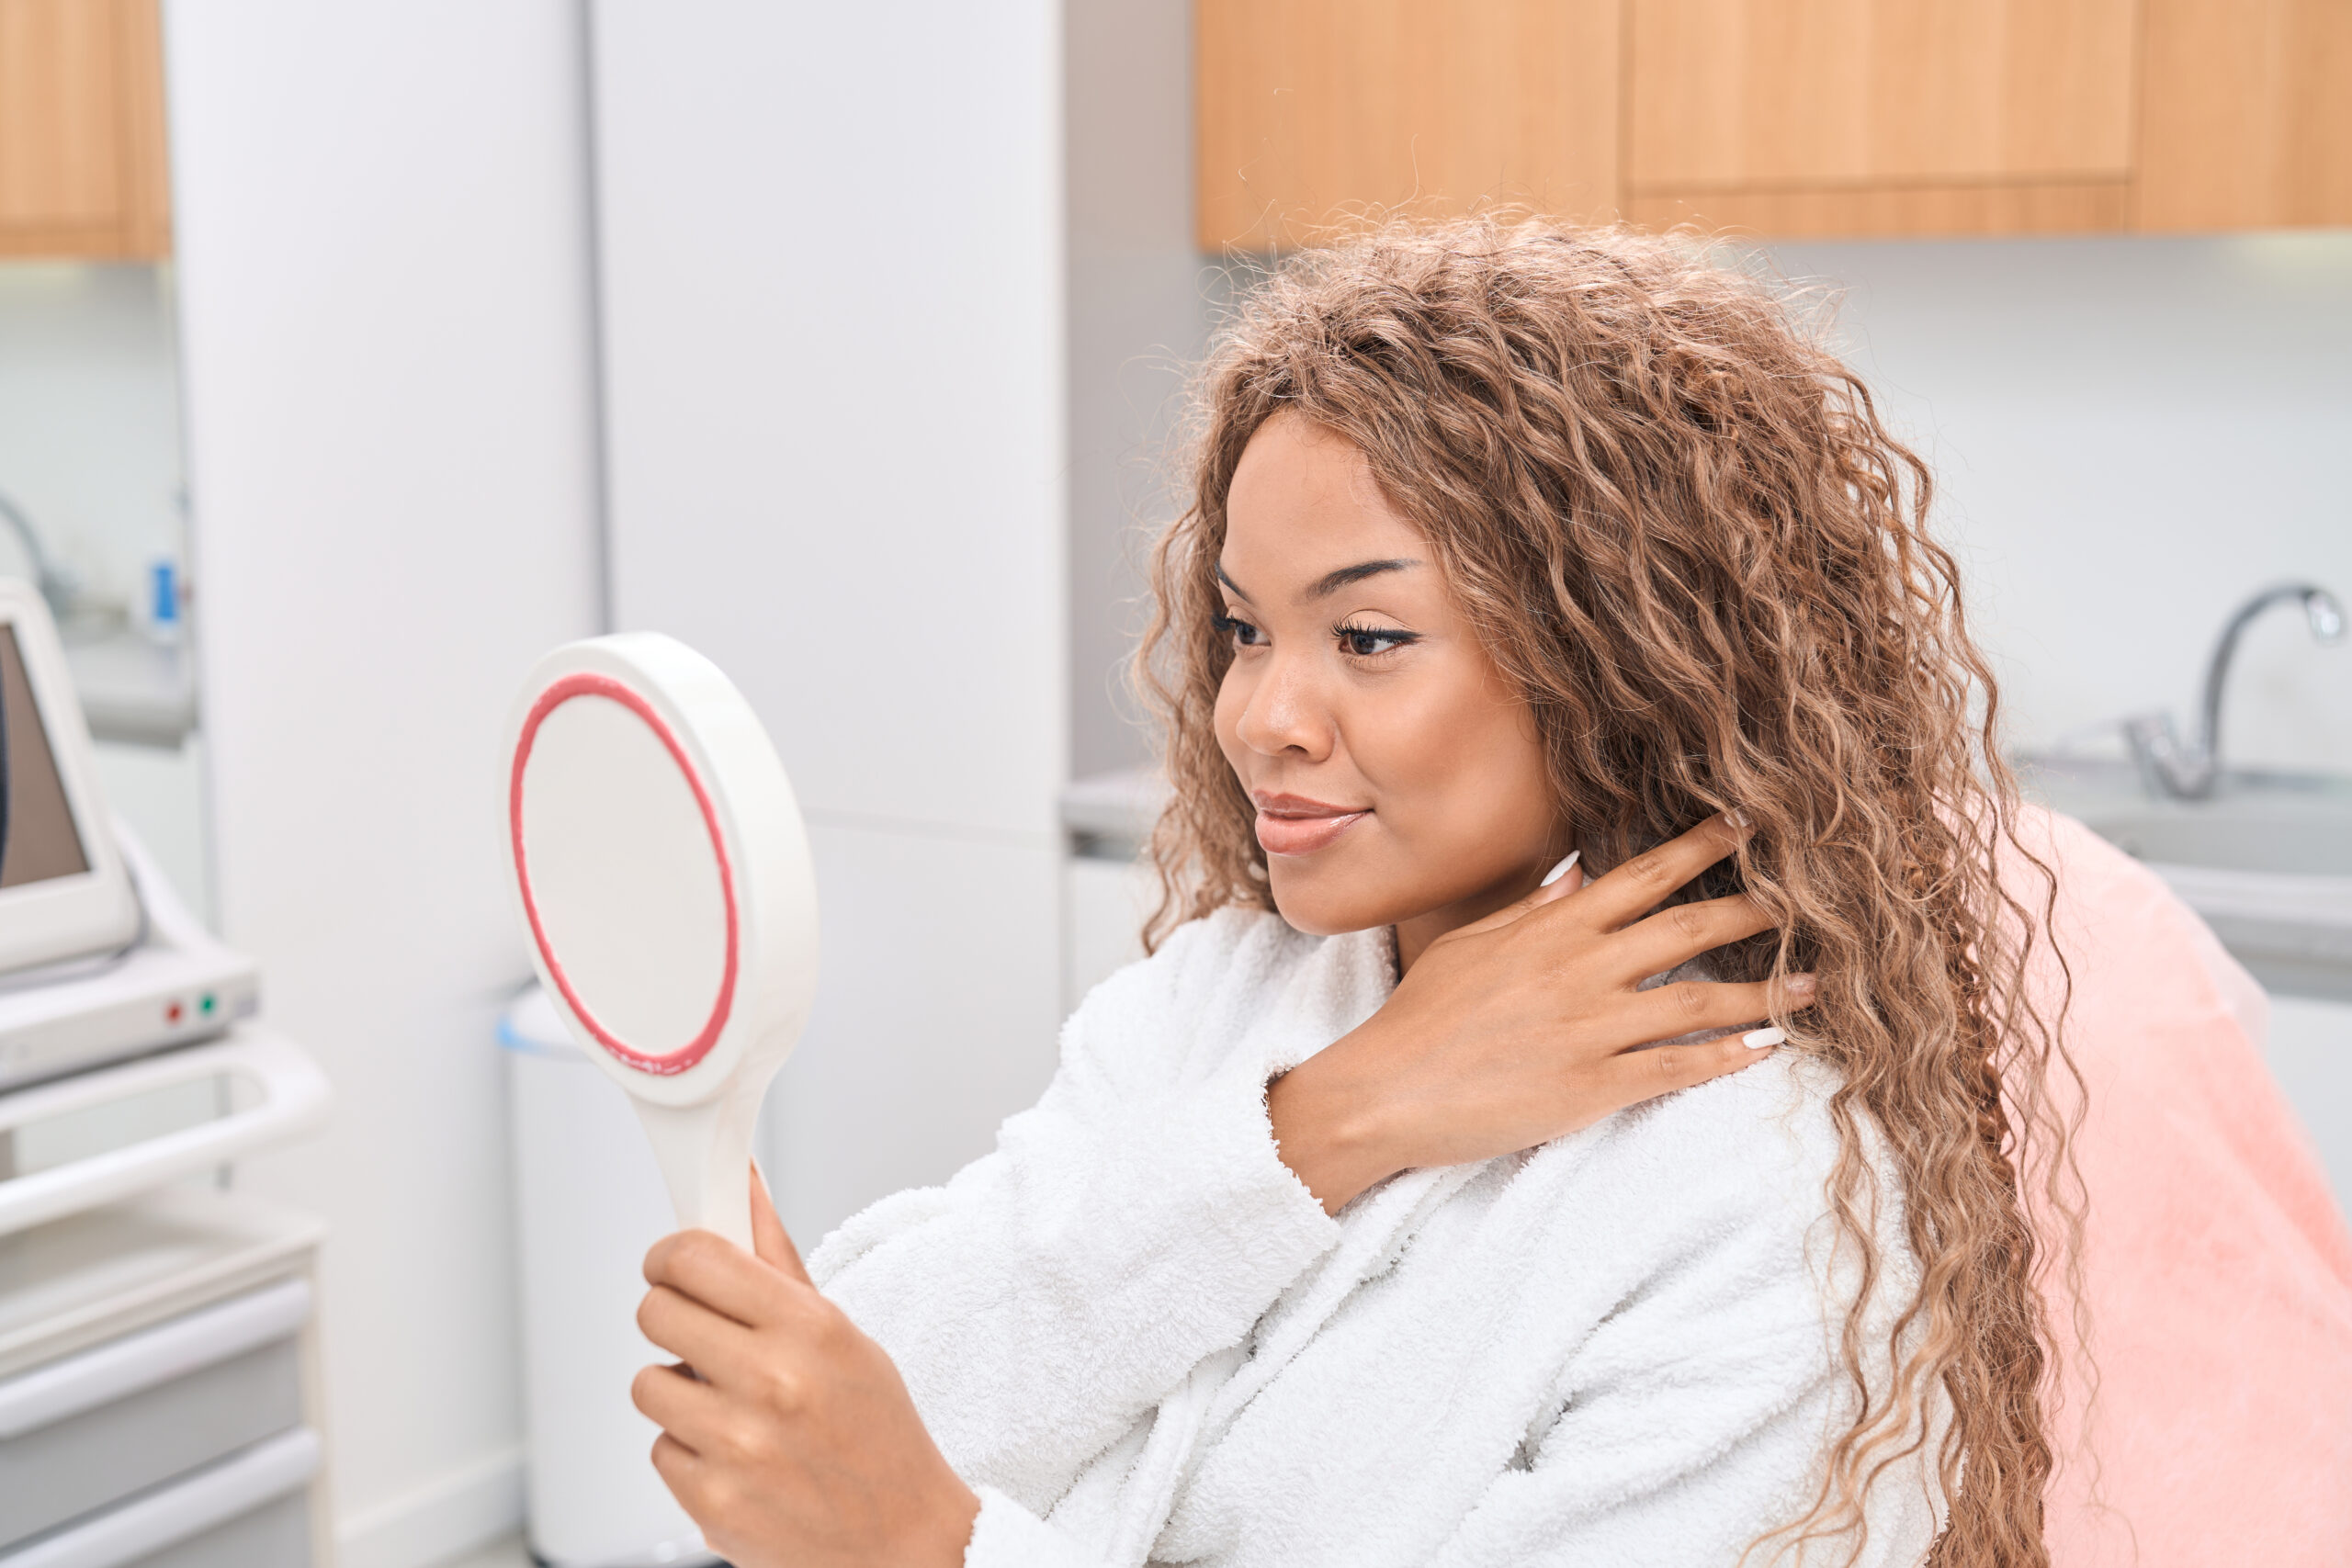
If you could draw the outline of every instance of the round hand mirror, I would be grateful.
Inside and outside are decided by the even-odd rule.
[[[813,999],[819,965],[816,897],[804,827],[783,764],[748,703],[712,662],[669,637],[634,632],[567,644],[535,666],[510,719],[505,807],[513,886],[537,972],[579,1045],[633,1096],[684,1228],[706,1228],[750,1248],[748,1172],[756,1116],[767,1085],[798,1040]]]

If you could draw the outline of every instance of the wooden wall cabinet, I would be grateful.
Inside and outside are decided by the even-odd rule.
[[[1621,0],[1195,0],[1198,225],[1204,249],[1296,244],[1336,224],[1397,209],[1459,210],[1483,196],[1584,217],[1605,217],[1617,204]]]
[[[2152,231],[2352,224],[2352,0],[2143,0],[2143,108],[2136,197],[2138,225]]]
[[[1875,231],[2003,226],[2121,227],[2132,167],[2134,0],[1635,0],[1626,81],[1629,135],[1622,209],[1633,221],[1657,226],[1697,217],[1771,232]]]
[[[2235,228],[2352,223],[2352,0],[1196,0],[1198,231],[1203,248],[1283,246],[1391,210],[1433,214],[1508,203],[1590,221],[1618,217],[1651,228],[1688,221],[1771,235],[1886,236]]]
[[[156,0],[0,0],[0,256],[117,260],[158,258],[169,253],[170,225],[159,23]]]

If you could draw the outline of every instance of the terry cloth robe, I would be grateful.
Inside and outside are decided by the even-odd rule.
[[[1835,1345],[1853,1276],[1826,1218],[1826,1184],[1836,1153],[1826,1069],[1783,1052],[1734,1076],[1655,1100],[1534,1150],[1472,1166],[1405,1172],[1329,1217],[1278,1156],[1264,1102],[1268,1080],[1351,1030],[1385,1000],[1394,982],[1386,932],[1312,939],[1269,913],[1229,909],[1180,929],[1159,953],[1099,986],[1066,1025],[1058,1072],[1038,1105],[1004,1123],[995,1149],[941,1187],[892,1195],[848,1222],[810,1257],[811,1276],[895,1359],[941,1450],[983,1500],[965,1562],[971,1568],[1134,1568],[1146,1562],[1295,1568],[1723,1565],[1810,1502],[1826,1441],[1851,1418]],[[1911,1565],[1925,1556],[1941,1514],[1926,1463],[1895,1465],[1873,1494],[1860,1562]],[[1916,1276],[1891,1184],[1876,1222],[1888,1285],[1873,1302],[1872,1339],[1883,1348]]]

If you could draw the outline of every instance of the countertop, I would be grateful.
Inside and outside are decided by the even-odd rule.
[[[197,704],[192,670],[185,648],[158,644],[135,630],[125,628],[95,634],[69,635],[64,641],[66,661],[94,739],[176,749],[197,725]]]

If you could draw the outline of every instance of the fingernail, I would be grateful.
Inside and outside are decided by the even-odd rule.
[[[1787,1038],[1785,1031],[1776,1026],[1749,1032],[1742,1036],[1743,1044],[1752,1050],[1762,1049],[1784,1043]]]
[[[1814,974],[1808,973],[1791,974],[1784,981],[1784,990],[1791,996],[1811,996],[1817,988],[1817,978]]]
[[[1577,863],[1580,855],[1580,850],[1571,852],[1550,869],[1541,881],[1539,886],[1550,886],[1561,879]]]
[[[1753,827],[1751,820],[1744,811],[1736,808],[1725,811],[1725,819],[1732,826],[1744,831]]]

